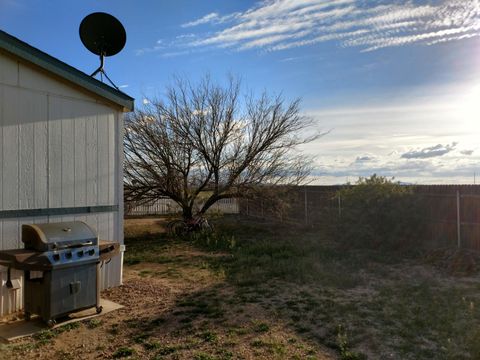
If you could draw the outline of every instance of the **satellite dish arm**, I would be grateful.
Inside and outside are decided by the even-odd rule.
[[[100,58],[100,66],[93,72],[91,76],[93,77],[97,75],[99,72],[104,73],[104,57],[103,53],[99,56]]]
[[[116,90],[120,91],[120,90],[113,82],[108,76],[105,71],[102,71],[102,72],[110,83]]]
[[[103,53],[100,56],[100,66],[93,72],[91,76],[94,77],[95,77],[99,72],[102,76],[103,74],[110,83],[116,90],[120,91],[119,89],[108,76],[105,71],[104,68],[104,59],[105,57]]]

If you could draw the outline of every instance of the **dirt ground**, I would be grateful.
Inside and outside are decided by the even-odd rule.
[[[193,237],[187,241],[170,239],[164,232],[166,219],[130,219],[125,222],[126,251],[123,286],[103,291],[102,297],[124,305],[123,309],[89,320],[46,331],[7,345],[0,345],[0,359],[184,359],[205,360],[238,359],[340,359],[345,360],[378,359],[480,359],[480,276],[476,275],[465,277],[451,276],[417,259],[400,260],[381,253],[337,250],[316,231],[302,231],[280,226],[255,225],[235,219],[224,222],[226,236]]]
[[[256,302],[247,303],[237,301],[235,289],[225,283],[225,275],[208,267],[208,258],[221,256],[225,254],[204,252],[185,244],[170,244],[161,253],[164,263],[141,263],[124,267],[124,285],[102,292],[102,297],[121,304],[124,308],[94,319],[68,325],[64,329],[44,331],[36,335],[0,347],[0,359],[104,359],[119,358],[142,359],[269,359],[273,358],[322,359],[336,359],[335,352],[312,342],[304,340],[279,322],[273,321],[272,314],[266,314],[262,306]],[[162,223],[155,219],[126,220],[126,234],[139,233],[153,234],[164,232]]]

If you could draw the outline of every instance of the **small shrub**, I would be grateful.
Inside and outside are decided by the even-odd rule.
[[[366,355],[352,351],[349,348],[348,337],[346,332],[341,325],[338,328],[337,340],[338,344],[337,344],[340,352],[340,356],[341,360],[362,360],[366,359]]]
[[[399,183],[381,176],[374,175],[369,178],[362,178],[353,186],[349,186],[338,191],[336,196],[340,199],[341,207],[341,213],[338,220],[338,238],[345,247],[350,247],[374,249],[409,250],[411,243],[418,239],[420,222],[422,216],[421,210],[411,187],[404,186]]]
[[[221,233],[214,231],[200,231],[198,232],[194,232],[189,235],[189,240],[194,244],[202,248],[213,251],[222,250],[229,250],[234,249],[236,245],[236,241],[234,236]]]

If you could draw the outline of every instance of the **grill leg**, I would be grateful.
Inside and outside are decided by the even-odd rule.
[[[100,297],[101,283],[100,278],[101,270],[100,263],[101,262],[97,263],[96,280],[97,291],[96,294],[96,309],[97,313],[100,313],[102,311],[102,307],[100,305]]]

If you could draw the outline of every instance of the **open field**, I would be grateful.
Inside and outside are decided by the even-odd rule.
[[[363,251],[346,251],[338,248],[321,233],[227,217],[219,222],[217,235],[197,235],[188,241],[169,239],[163,231],[163,222],[156,219],[126,220],[126,245],[124,285],[104,292],[102,296],[125,305],[124,309],[101,317],[52,331],[47,331],[10,345],[1,345],[0,359],[81,359],[118,358],[143,359],[440,359],[480,359],[480,277],[452,277],[418,260],[399,260],[395,256]]]

